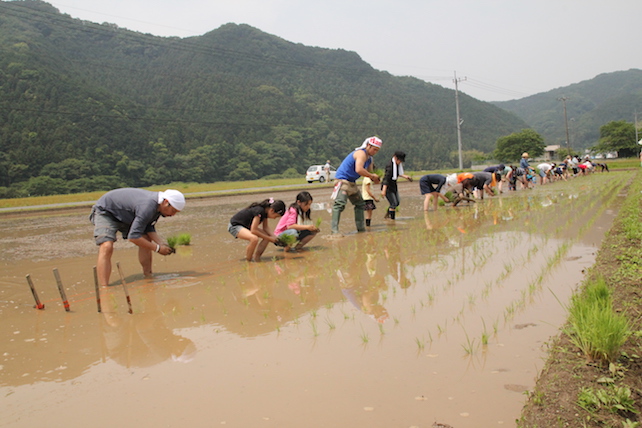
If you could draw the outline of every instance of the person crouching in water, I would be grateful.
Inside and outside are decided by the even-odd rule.
[[[316,236],[319,230],[316,226],[312,224],[311,217],[311,205],[314,199],[308,191],[302,191],[296,195],[296,201],[292,204],[281,218],[275,230],[275,234],[279,239],[285,235],[290,235],[295,237],[298,243],[294,248],[295,251],[299,251]],[[291,250],[290,246],[288,245],[283,249],[287,252]]]
[[[382,183],[382,190],[381,195],[387,199],[390,205],[384,218],[389,218],[395,221],[396,210],[399,205],[400,201],[397,185],[397,181],[399,177],[405,178],[412,183],[412,179],[410,176],[404,175],[403,164],[405,161],[406,154],[401,151],[396,151],[391,160],[386,167],[384,177]]]
[[[249,241],[246,251],[246,260],[259,262],[261,257],[269,242],[276,243],[277,239],[268,226],[268,219],[275,219],[282,216],[285,212],[285,205],[282,200],[266,199],[261,202],[256,202],[238,212],[232,217],[228,226],[228,231],[236,238],[240,238]]]

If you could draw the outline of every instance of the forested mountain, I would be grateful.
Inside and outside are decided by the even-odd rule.
[[[546,139],[547,144],[566,145],[566,124],[568,121],[569,140],[573,150],[589,148],[598,143],[600,127],[612,121],[624,120],[628,122],[634,122],[636,108],[642,119],[642,70],[632,69],[630,70],[601,74],[592,79],[575,84],[516,100],[492,103],[519,116]],[[564,102],[566,106],[566,121],[564,117]]]
[[[143,186],[180,181],[207,182],[258,178],[293,168],[301,175],[309,165],[331,160],[335,165],[368,136],[379,135],[385,144],[376,161],[383,163],[396,150],[407,151],[407,169],[425,169],[455,166],[457,143],[454,91],[413,78],[392,76],[372,68],[353,52],[312,47],[292,43],[246,25],[227,24],[204,35],[187,38],[165,38],[133,32],[110,24],[97,24],[72,18],[43,1],[0,1],[0,196],[108,189],[119,186]],[[460,111],[465,120],[462,130],[464,150],[493,151],[497,138],[528,127],[520,118],[491,104],[460,94]]]

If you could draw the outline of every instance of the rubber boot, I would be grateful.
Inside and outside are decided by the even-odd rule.
[[[359,208],[355,206],[354,214],[355,218],[355,224],[358,232],[364,232],[366,231],[365,227],[365,214],[363,208],[359,209]]]
[[[371,219],[367,219],[365,220],[366,222],[366,227],[370,227],[371,225]]]
[[[389,217],[391,220],[395,220],[396,215],[396,211],[394,210],[387,212],[389,213]]]

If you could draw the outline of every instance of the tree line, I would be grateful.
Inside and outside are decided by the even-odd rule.
[[[140,187],[177,181],[200,182],[252,179],[287,174],[303,174],[309,165],[331,160],[336,166],[351,149],[373,134],[385,140],[380,159],[391,157],[395,149],[407,152],[407,169],[420,170],[455,167],[457,145],[454,91],[410,77],[397,77],[374,69],[353,52],[309,47],[285,41],[246,25],[227,24],[202,36],[183,39],[158,37],[129,31],[110,24],[97,24],[70,18],[40,0],[0,1],[0,197],[8,197],[103,190],[123,186]],[[462,129],[465,151],[479,157],[493,152],[497,138],[528,127],[521,119],[493,105],[462,95],[459,104],[466,121]]]

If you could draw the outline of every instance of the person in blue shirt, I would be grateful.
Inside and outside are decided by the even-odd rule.
[[[356,184],[356,180],[361,177],[369,177],[376,184],[380,183],[380,177],[372,172],[372,158],[380,149],[382,145],[382,140],[374,136],[365,140],[362,145],[346,156],[337,170],[335,177],[336,182],[332,196],[334,200],[332,215],[331,230],[332,234],[339,235],[339,226],[341,214],[345,208],[348,200],[354,205],[355,224],[359,232],[365,231],[364,207],[365,203],[362,197],[360,190]]]

